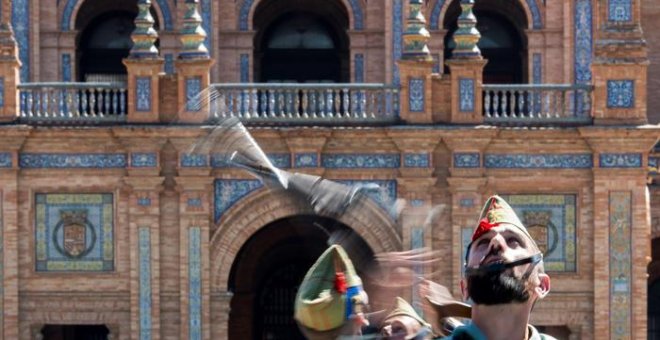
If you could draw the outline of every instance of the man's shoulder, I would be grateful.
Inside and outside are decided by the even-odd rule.
[[[455,340],[472,339],[476,340],[485,339],[485,337],[477,327],[471,324],[467,325],[456,328],[452,334],[446,337],[437,338],[437,339],[448,340]],[[557,339],[549,335],[538,332],[536,328],[531,325],[528,325],[530,331],[529,334],[529,340],[557,340]]]

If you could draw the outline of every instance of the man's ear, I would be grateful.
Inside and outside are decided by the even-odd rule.
[[[463,301],[467,301],[469,297],[467,286],[465,279],[461,279],[460,284],[461,291],[463,299]]]
[[[539,283],[538,284],[535,288],[536,295],[537,295],[539,299],[541,299],[545,297],[549,292],[551,287],[551,282],[550,278],[547,274],[543,273],[539,273],[538,276]]]

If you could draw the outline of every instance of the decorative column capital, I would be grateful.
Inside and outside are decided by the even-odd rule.
[[[136,26],[131,36],[131,38],[134,44],[129,53],[129,58],[134,59],[149,59],[158,58],[158,50],[154,44],[159,35],[154,28],[154,24],[155,22],[150,12],[151,0],[138,0],[138,14],[134,21]]]
[[[452,59],[482,59],[481,52],[477,45],[478,42],[481,36],[476,27],[477,19],[473,12],[474,0],[461,0],[460,4],[462,11],[457,21],[458,28],[454,34],[453,37],[456,47],[452,53]]]
[[[203,20],[198,9],[198,0],[186,0],[185,4],[186,10],[183,20],[183,27],[180,33],[180,39],[182,43],[183,49],[179,56],[180,59],[209,59],[210,57],[208,50],[204,43],[207,35],[202,25]]]
[[[427,44],[430,39],[430,34],[426,27],[426,21],[421,8],[423,4],[423,0],[409,0],[409,16],[406,23],[406,29],[403,34],[404,48],[402,56],[402,59],[406,60],[429,61],[433,61],[433,57],[431,55]]]

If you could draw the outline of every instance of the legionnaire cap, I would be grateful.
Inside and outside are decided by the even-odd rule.
[[[512,225],[524,233],[529,239],[533,240],[526,228],[510,206],[505,200],[495,194],[489,198],[485,204],[481,213],[477,227],[472,235],[471,242],[473,242],[494,227],[504,224],[508,224]]]
[[[423,326],[427,327],[431,327],[431,325],[419,316],[410,304],[406,301],[400,297],[396,297],[396,305],[395,309],[390,312],[385,318],[385,320],[398,316],[407,316],[412,318],[419,322]]]
[[[342,327],[348,318],[356,312],[356,305],[367,304],[366,295],[362,288],[362,282],[345,250],[340,245],[333,245],[324,252],[305,275],[296,296],[294,311],[294,317],[300,325],[315,331],[328,331]]]

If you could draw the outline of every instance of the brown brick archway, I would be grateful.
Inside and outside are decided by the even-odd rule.
[[[298,215],[309,215],[313,212],[303,203],[282,192],[262,189],[249,195],[229,210],[211,237],[210,246],[210,259],[211,293],[223,293],[227,291],[230,272],[235,259],[243,245],[247,242],[249,238],[262,228],[277,220]],[[396,230],[396,225],[387,214],[374,203],[370,201],[365,201],[359,203],[338,220],[349,227],[359,235],[375,253],[387,251],[400,250],[402,242],[399,234]]]

